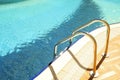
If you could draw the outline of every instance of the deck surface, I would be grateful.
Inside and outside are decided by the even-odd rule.
[[[120,35],[118,35],[118,36],[111,40],[109,45],[108,54],[110,55],[109,58],[101,58],[101,51],[98,58],[99,61],[97,62],[100,63],[100,61],[103,61],[99,67],[97,71],[99,74],[100,75],[96,78],[90,77],[89,72],[87,71],[85,72],[83,76],[82,76],[80,80],[120,80]]]
[[[91,33],[95,38],[97,42],[97,71],[99,74],[100,75],[96,78],[92,77],[89,75],[90,71],[92,71],[93,65],[93,61],[94,57],[93,50],[94,49],[93,42],[87,38],[83,38],[81,39],[67,50],[59,57],[43,72],[37,77],[33,80],[120,80],[120,23],[111,25],[110,24],[111,28],[110,35],[110,39],[108,47],[108,54],[110,55],[109,58],[102,57],[101,54],[104,53],[105,50],[104,45],[105,47],[106,37],[106,28],[100,28],[96,30]]]
[[[120,34],[115,37],[111,39],[110,39],[109,43],[108,52],[109,56],[110,54],[109,58],[104,58],[100,55],[104,52],[104,48],[100,50],[99,49],[97,60],[97,71],[99,74],[100,75],[96,78],[91,77],[89,74],[90,70],[88,69],[88,71],[85,69],[90,68],[92,68],[93,63],[90,63],[92,64],[87,66],[85,65],[81,65],[85,63],[86,62],[82,62],[88,59],[88,63],[89,62],[89,58],[88,57],[92,55],[93,56],[92,54],[88,55],[88,53],[86,57],[85,54],[83,59],[80,59],[83,57],[79,57],[83,55],[79,54],[80,53],[85,53],[82,51],[86,51],[88,52],[91,53],[88,50],[88,49],[90,50],[91,42],[86,44],[78,54],[74,55],[73,55],[72,51],[68,50],[69,54],[73,57],[72,58],[62,70],[57,74],[55,75],[53,80],[120,80]],[[112,33],[111,31],[111,36],[115,35],[119,33],[119,31],[115,30]],[[101,45],[104,41],[105,42],[103,38],[103,41],[98,41],[100,42],[102,43],[100,43]],[[98,37],[98,40],[101,38],[99,37],[103,37],[103,35],[102,35]],[[118,30],[120,29],[119,27]],[[84,75],[81,75],[82,74]]]

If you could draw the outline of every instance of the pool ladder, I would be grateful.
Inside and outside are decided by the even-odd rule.
[[[91,34],[84,32],[79,32],[80,30],[88,26],[89,26],[94,23],[98,22],[102,23],[106,26],[107,30],[106,35],[107,38],[106,39],[105,50],[103,55],[104,57],[108,57],[108,53],[107,55],[108,49],[109,40],[110,32],[110,27],[108,23],[106,21],[102,20],[94,20],[84,25],[79,27],[75,30],[72,32],[72,35],[60,41],[56,44],[55,43],[54,50],[54,57],[55,59],[58,55],[57,54],[58,49],[57,51],[58,47],[58,45],[62,44],[67,41],[69,41],[70,45],[72,44],[72,39],[80,35],[83,35],[88,37],[93,41],[94,47],[94,59],[93,63],[94,61],[93,66],[93,71],[90,72],[90,75],[94,77],[97,77],[98,75],[97,71],[96,73],[96,69],[97,55],[97,43],[95,39]]]

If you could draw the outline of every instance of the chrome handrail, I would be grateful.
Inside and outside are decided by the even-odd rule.
[[[65,42],[74,38],[75,37],[80,36],[78,35],[83,35],[87,36],[93,41],[94,45],[94,59],[93,70],[93,74],[97,73],[96,72],[96,67],[97,53],[97,43],[93,36],[87,33],[83,32],[77,32],[72,35],[58,42],[54,47],[54,57],[58,56],[57,55],[57,51],[58,45],[59,45]]]
[[[106,36],[107,36],[106,40],[105,49],[104,56],[106,56],[108,51],[109,40],[110,32],[110,27],[108,23],[104,20],[95,20],[91,21],[84,25],[79,27],[75,30],[73,31],[72,35],[79,31],[80,30],[88,26],[89,26],[94,23],[99,22],[103,23],[107,28],[107,31]],[[72,42],[72,37],[70,40],[70,45]]]

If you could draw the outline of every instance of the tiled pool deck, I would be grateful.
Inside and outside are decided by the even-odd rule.
[[[85,69],[89,67],[90,68],[92,68],[93,67],[89,65],[92,64],[93,60],[93,46],[92,41],[91,41],[86,37],[85,37],[81,39],[72,46],[65,52],[59,57],[44,71],[37,77],[33,80],[80,80],[82,76],[82,80],[84,80],[90,77],[89,74],[90,73],[86,73],[86,70]],[[120,23],[116,24],[114,24],[110,25],[111,29],[110,38],[110,42],[108,52],[109,55],[109,52],[111,56],[112,52],[114,53],[114,50],[113,49],[117,50],[120,54],[119,48],[120,46],[117,46],[116,45],[117,42],[117,45],[119,45],[120,37]],[[103,52],[104,54],[104,49],[106,37],[106,28],[104,27],[101,28],[91,32],[90,34],[92,34],[95,38],[97,41],[98,49],[97,51],[98,55],[98,59],[99,61],[99,57]],[[111,61],[115,58],[109,57],[111,58],[107,58],[109,59],[105,61],[107,61],[111,60]],[[107,74],[109,75],[113,74],[113,71],[109,73]],[[88,75],[87,76],[87,77],[83,75],[83,74],[87,74]],[[114,73],[117,74],[115,71]],[[102,73],[99,71],[100,73],[98,74]],[[105,76],[101,77],[104,78],[104,77]],[[103,72],[101,69],[102,72],[103,74]],[[116,67],[118,67],[117,65]],[[120,74],[119,72],[118,74]],[[114,67],[113,68],[114,70]],[[120,70],[119,71],[120,73]]]
[[[100,75],[96,78],[91,79],[93,78],[90,76],[88,71],[86,71],[82,77],[81,76],[80,80],[91,80],[89,79],[94,80],[120,80],[120,48],[119,50],[120,46],[120,34],[114,38],[110,40],[110,42],[108,50],[109,57],[107,58],[105,58],[101,57],[101,52],[102,54],[103,50],[100,51],[98,55],[98,60],[97,58],[98,65],[100,65],[97,71],[99,74]]]

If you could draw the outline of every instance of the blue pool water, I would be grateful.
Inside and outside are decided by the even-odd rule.
[[[23,1],[26,1],[24,0],[0,0],[0,4],[6,4],[15,3]]]
[[[71,34],[71,32],[79,26],[84,24],[94,19],[102,19],[106,20],[109,24],[113,23],[120,22],[120,18],[119,13],[120,13],[120,9],[119,4],[120,6],[120,1],[116,0],[110,0],[112,1],[104,0],[74,0],[76,1],[70,0],[22,0],[19,2],[15,3],[9,3],[1,4],[0,7],[0,65],[1,63],[0,70],[0,79],[5,80],[28,80],[33,78],[34,77],[44,69],[53,59],[53,48],[55,44],[55,43]],[[85,30],[90,31],[98,27],[98,26],[95,25],[85,29]]]

